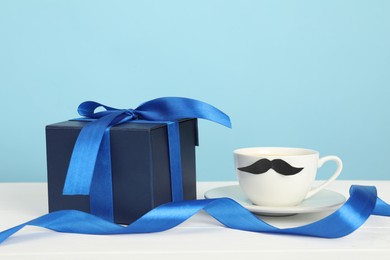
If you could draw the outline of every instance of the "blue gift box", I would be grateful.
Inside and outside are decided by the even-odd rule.
[[[163,123],[149,123],[127,122],[110,128],[113,201],[114,215],[115,223],[129,224],[157,206],[172,201],[167,131],[167,125]],[[49,212],[65,209],[75,209],[90,212],[90,206],[89,195],[63,195],[63,189],[72,152],[77,138],[81,130],[89,122],[75,121],[67,121],[46,126],[48,184]],[[198,143],[197,119],[193,119],[179,120],[180,138],[180,149],[182,169],[182,181],[184,200],[196,199],[195,147]]]
[[[129,224],[150,210],[160,205],[171,201],[175,202],[196,198],[195,151],[195,147],[198,143],[197,118],[203,118],[231,128],[230,118],[217,108],[198,100],[176,97],[166,97],[148,101],[133,109],[117,109],[91,101],[83,102],[77,109],[82,118],[46,126],[49,208],[49,212],[65,209],[74,209],[89,212],[102,218],[119,223]],[[104,111],[96,112],[98,107],[104,107]]]

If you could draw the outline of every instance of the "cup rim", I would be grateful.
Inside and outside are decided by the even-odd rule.
[[[295,147],[246,147],[242,148],[234,149],[233,153],[236,155],[249,156],[261,156],[276,157],[274,156],[281,157],[288,157],[297,156],[314,155],[319,154],[319,152],[315,150],[311,149]],[[256,153],[256,151],[263,151],[265,152],[260,152]]]

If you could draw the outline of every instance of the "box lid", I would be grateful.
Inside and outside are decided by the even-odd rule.
[[[165,127],[167,123],[148,121],[149,122],[141,121],[132,121],[130,122],[126,122],[112,127],[110,131],[151,131],[158,128]],[[48,129],[53,129],[58,128],[65,129],[63,128],[70,129],[80,129],[90,122],[86,121],[67,120],[69,121],[65,121],[48,125],[45,127]],[[196,120],[198,119],[188,118],[190,119],[183,119],[179,120],[179,123],[183,123],[187,121]],[[198,133],[197,124],[195,124],[196,130],[196,146],[199,142],[198,137]]]

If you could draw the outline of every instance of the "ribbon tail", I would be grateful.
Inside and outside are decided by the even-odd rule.
[[[375,187],[366,187],[352,186],[350,190],[351,195],[347,202],[339,209],[330,215],[316,222],[306,225],[294,228],[289,228],[281,229],[268,224],[258,219],[244,208],[234,205],[233,201],[220,201],[213,206],[207,207],[205,210],[213,217],[226,226],[235,229],[256,232],[275,233],[293,235],[300,235],[325,238],[337,238],[345,236],[351,233],[360,227],[368,218],[372,214],[377,196]],[[390,210],[390,206],[386,209]]]
[[[158,232],[170,229],[184,222],[202,209],[227,227],[235,229],[256,232],[288,234],[289,235],[301,235],[325,238],[336,238],[346,236],[360,227],[373,212],[377,199],[376,191],[375,187],[352,186],[350,190],[350,197],[346,203],[339,209],[327,217],[314,223],[294,228],[281,229],[268,224],[252,214],[246,209],[236,202],[228,198],[188,201],[174,202],[162,205],[152,210],[129,226],[124,227],[90,214],[84,212],[73,210],[68,210],[53,212],[26,223],[7,230],[0,233],[0,242],[2,242],[22,228],[26,225],[42,227],[60,232],[107,235],[112,234],[129,234]],[[390,211],[390,206],[385,204],[386,209]]]
[[[366,186],[362,186],[352,185],[350,189],[350,197],[344,205],[336,211],[327,217],[314,223],[296,228],[286,229],[279,233],[313,236],[328,238],[336,238],[345,236],[353,232],[366,222],[366,221],[373,212],[376,203],[377,195],[376,187]]]
[[[91,213],[100,217],[107,220],[114,222],[113,194],[112,181],[111,155],[110,142],[110,126],[105,131],[98,155],[95,168],[90,190],[90,209]]]
[[[19,225],[14,227],[1,232],[0,233],[0,244],[10,237],[11,236],[17,232],[21,229],[26,226],[26,223]]]
[[[373,213],[374,215],[385,216],[390,216],[390,205],[386,203],[381,199],[378,196],[376,203]]]
[[[90,188],[98,154],[105,131],[122,112],[118,110],[118,112],[110,114],[96,121],[90,123],[84,127],[82,129],[76,141],[71,158],[64,186],[63,195],[88,195],[90,191]]]
[[[181,160],[180,147],[180,135],[179,126],[178,122],[168,122],[167,125],[169,153],[171,182],[172,200],[173,202],[180,201],[184,199],[183,193],[182,170]]]

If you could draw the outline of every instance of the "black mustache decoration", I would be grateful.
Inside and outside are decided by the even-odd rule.
[[[298,173],[304,169],[305,168],[296,168],[292,166],[283,160],[281,159],[276,159],[272,160],[272,161],[264,158],[257,161],[251,165],[244,167],[242,167],[238,168],[238,170],[246,172],[253,174],[261,174],[266,172],[271,169],[272,169],[279,173],[280,174],[288,176],[290,175],[294,175]]]

